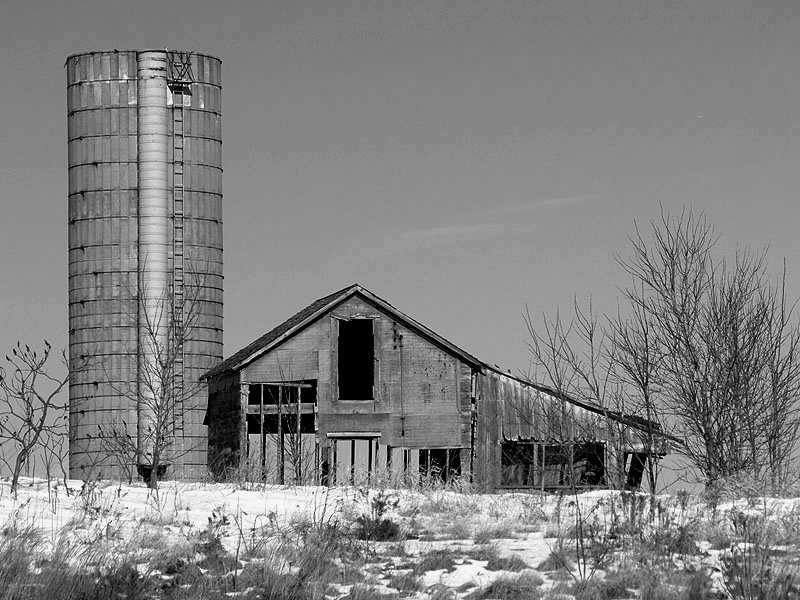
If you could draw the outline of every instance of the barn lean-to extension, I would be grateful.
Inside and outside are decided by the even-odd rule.
[[[639,486],[647,450],[645,434],[660,430],[655,423],[605,410],[506,374],[474,357],[356,283],[314,302],[203,375],[208,384],[208,467],[221,478],[233,471],[243,471],[251,478],[276,483],[319,484],[350,483],[373,477],[467,479],[485,493],[506,489],[550,489],[566,486]]]

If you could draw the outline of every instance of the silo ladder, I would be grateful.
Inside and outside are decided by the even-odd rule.
[[[185,189],[184,185],[185,131],[184,97],[191,94],[191,84],[194,80],[190,53],[167,50],[169,69],[169,86],[172,93],[173,137],[173,305],[172,328],[173,375],[172,398],[174,433],[177,442],[183,437],[185,413],[183,404],[185,391],[184,382],[184,354],[186,338],[188,334],[186,330],[186,317],[184,225],[184,211]]]

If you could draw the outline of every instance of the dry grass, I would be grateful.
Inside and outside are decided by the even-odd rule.
[[[309,509],[281,519],[272,514],[250,515],[221,505],[209,511],[207,525],[201,528],[184,522],[181,491],[163,495],[142,515],[126,514],[115,499],[126,493],[123,489],[86,487],[72,519],[46,535],[20,508],[0,530],[0,586],[5,598],[125,598],[218,599],[227,597],[299,599],[416,597],[420,599],[541,598],[552,600],[569,595],[580,600],[606,600],[637,597],[646,600],[701,600],[725,594],[736,600],[800,597],[800,502],[767,502],[752,497],[710,507],[701,499],[685,496],[652,498],[633,494],[558,498],[533,495],[481,496],[430,487],[420,490],[344,490],[334,502],[323,496]],[[542,541],[541,532],[548,536],[549,556],[526,553],[525,544]],[[536,531],[522,539],[519,532]],[[529,567],[541,562],[536,573]]]

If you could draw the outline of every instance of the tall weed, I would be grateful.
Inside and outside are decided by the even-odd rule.
[[[722,562],[725,587],[733,600],[770,600],[780,598],[785,600],[800,598],[800,581],[797,576],[797,568],[781,560],[780,555],[776,550],[777,529],[779,525],[765,515],[748,513],[734,510],[730,514],[734,530],[742,541],[732,545],[729,552],[724,555]]]

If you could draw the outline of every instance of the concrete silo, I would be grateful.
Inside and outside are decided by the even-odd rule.
[[[156,450],[153,432],[165,433],[170,439],[158,461],[170,476],[194,476],[206,470],[205,390],[200,387],[199,376],[222,359],[222,257],[221,60],[194,52],[165,50],[111,51],[74,54],[67,59],[68,162],[69,182],[69,357],[77,363],[84,363],[70,382],[70,474],[74,477],[124,475],[131,470],[148,473]]]

